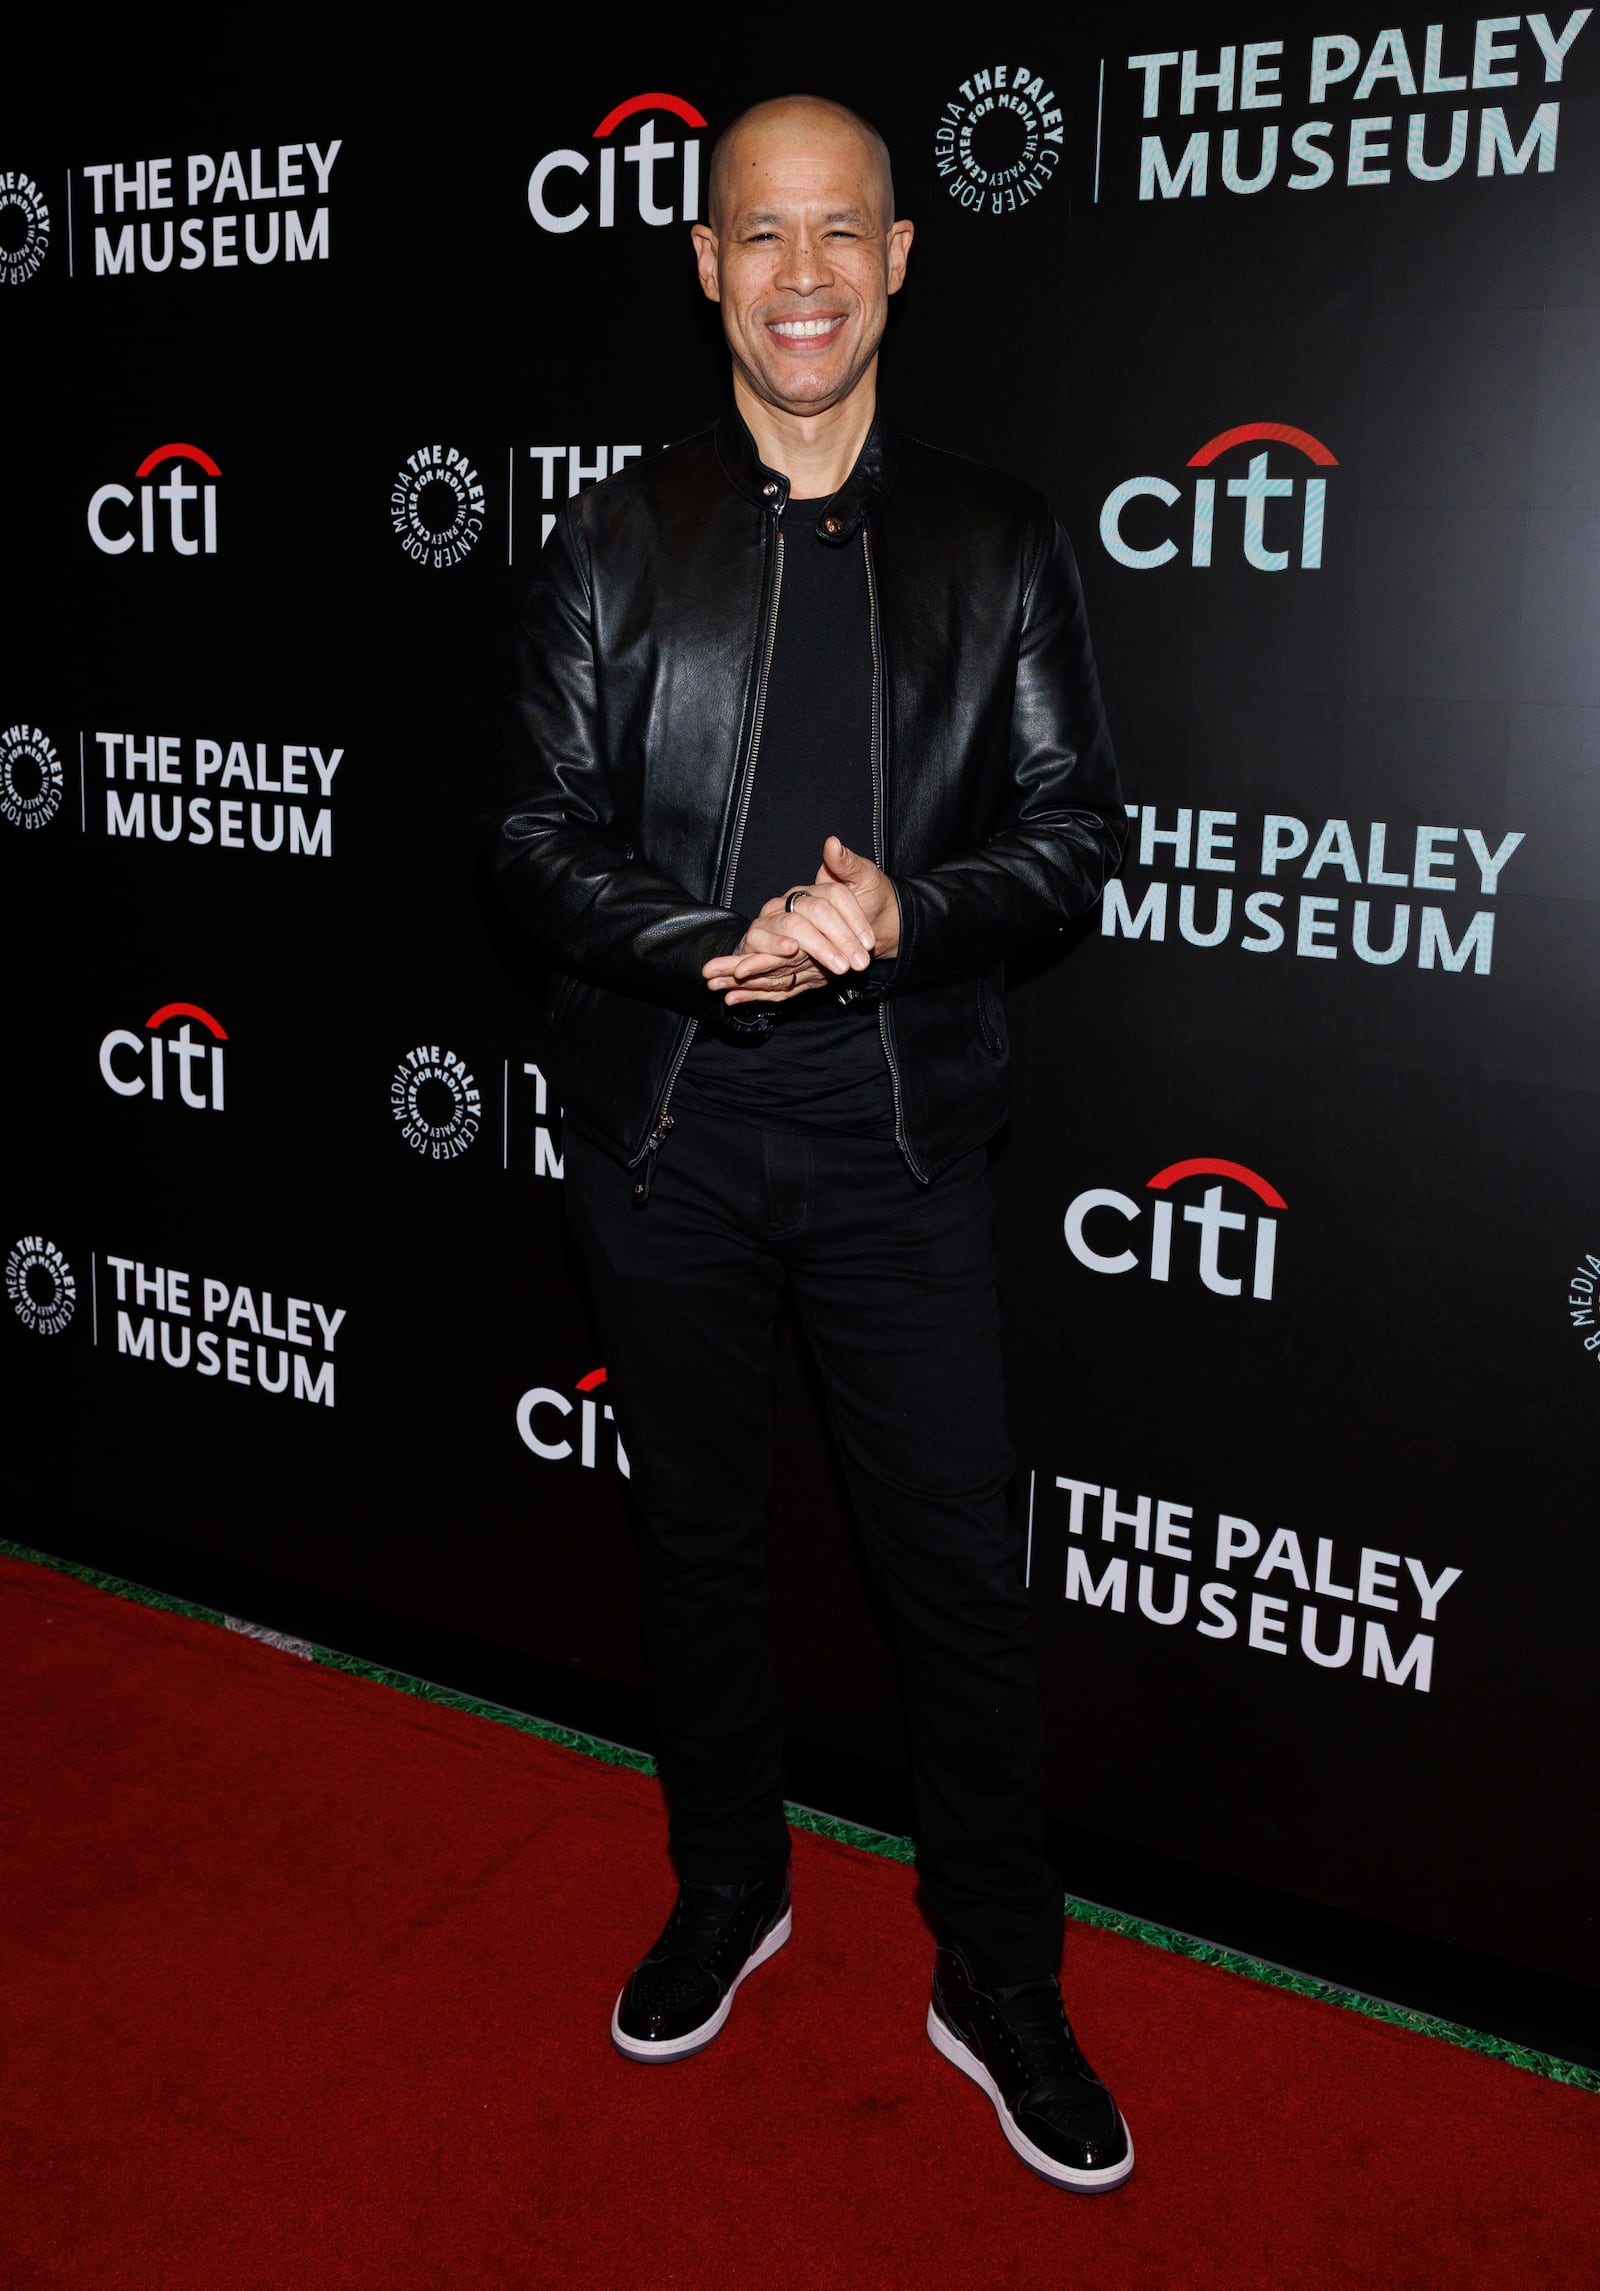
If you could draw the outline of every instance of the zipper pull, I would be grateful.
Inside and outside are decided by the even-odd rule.
[[[635,1209],[642,1209],[647,1206],[656,1166],[656,1159],[662,1144],[675,1126],[675,1118],[663,1112],[650,1134],[643,1166],[632,1187],[632,1203]]]

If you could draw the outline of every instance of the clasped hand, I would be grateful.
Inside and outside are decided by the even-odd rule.
[[[874,958],[895,956],[899,943],[899,903],[892,881],[873,862],[845,847],[837,836],[829,836],[824,845],[822,863],[813,882],[767,900],[734,952],[711,960],[702,967],[707,986],[729,1005],[747,1002],[783,1002],[851,972],[864,970]]]

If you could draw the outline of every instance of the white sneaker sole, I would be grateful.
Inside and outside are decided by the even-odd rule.
[[[735,1995],[745,1979],[787,1943],[792,1931],[792,1909],[788,1909],[748,1958],[716,2011],[700,2026],[678,2038],[653,2041],[634,2038],[621,2030],[619,2018],[626,1987],[619,1995],[611,2020],[610,2031],[613,2043],[629,2059],[646,2062],[662,2062],[684,2058],[708,2046],[720,2032],[729,2015]]]
[[[1119,2116],[1128,2145],[1127,2155],[1114,2165],[1098,2170],[1079,2170],[1060,2163],[1029,2141],[1016,2125],[994,2081],[977,2056],[943,2021],[930,2003],[926,2032],[937,2050],[990,2098],[1006,2141],[1030,2168],[1049,2181],[1088,2193],[1108,2191],[1126,2182],[1134,2167],[1133,2145],[1124,2119]]]

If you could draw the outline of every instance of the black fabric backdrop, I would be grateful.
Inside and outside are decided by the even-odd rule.
[[[1600,30],[1577,16],[1430,19],[1213,8],[1021,10],[866,46],[816,76],[882,124],[918,241],[885,351],[885,391],[906,426],[1045,486],[1078,546],[1137,839],[1122,881],[1064,959],[1013,978],[1014,1117],[997,1164],[1020,1503],[1047,1676],[1057,1810],[1104,1832],[1548,1971],[1592,1981],[1590,1846],[1599,1210],[1593,1181],[1600,668],[1594,633],[1600,482]],[[10,422],[0,804],[11,1015],[3,1332],[9,1484],[34,1517],[124,1522],[621,1681],[636,1678],[625,1497],[589,1313],[562,1227],[559,1114],[540,1074],[539,979],[481,892],[475,821],[497,737],[516,611],[551,511],[572,486],[706,422],[725,399],[719,332],[694,287],[683,211],[718,125],[795,74],[781,35],[711,49],[672,24],[548,40],[465,20],[366,65],[224,43],[204,72],[45,47],[4,91],[0,206]],[[786,1393],[774,1552],[786,1696],[796,1738],[901,1756],[894,1692],[803,1377]]]

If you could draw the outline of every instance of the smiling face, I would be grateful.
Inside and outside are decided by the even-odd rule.
[[[720,303],[737,382],[773,411],[800,417],[822,414],[850,397],[872,371],[886,322],[888,297],[903,281],[913,226],[893,220],[892,189],[883,145],[848,112],[817,99],[795,98],[761,106],[738,122],[716,156],[710,222],[693,230],[701,283],[709,298]]]

